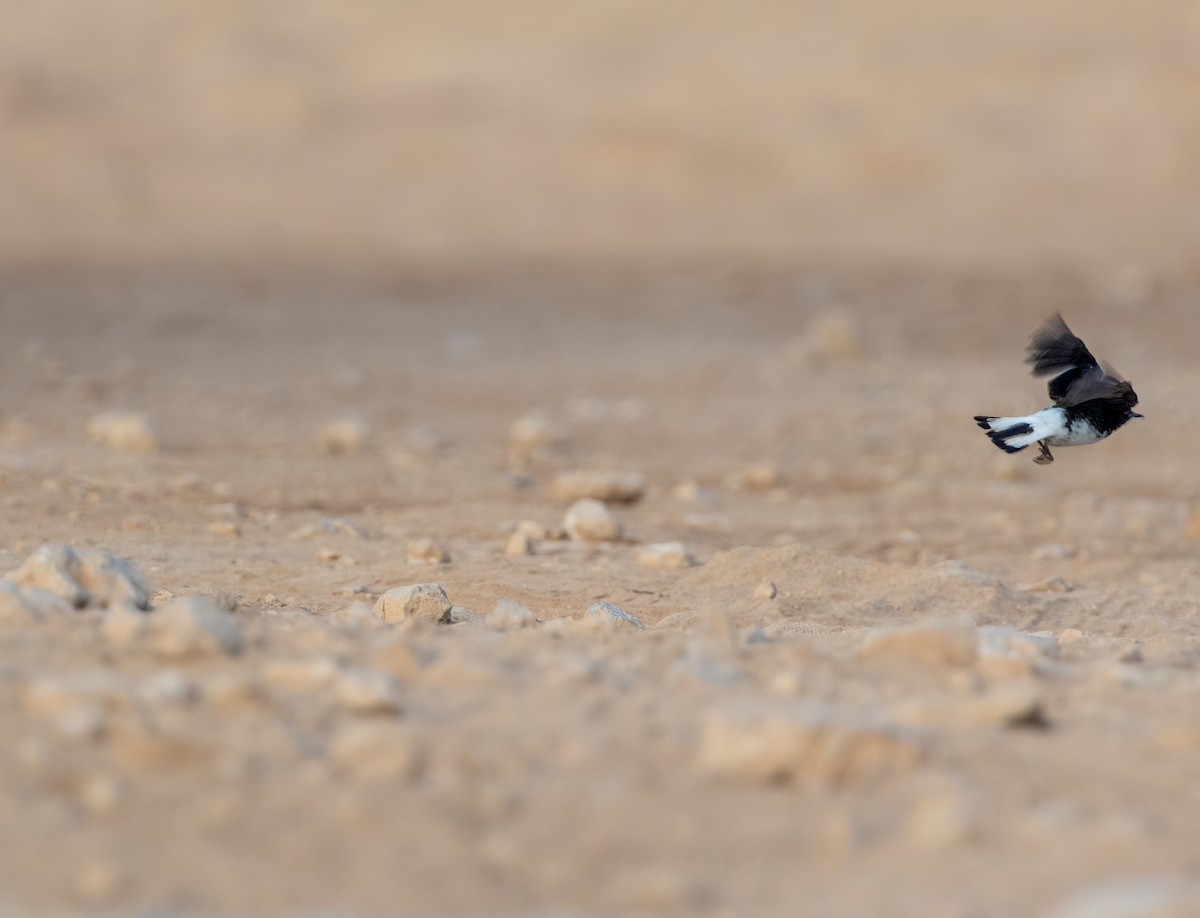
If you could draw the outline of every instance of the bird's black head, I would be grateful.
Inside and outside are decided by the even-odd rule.
[[[1121,397],[1125,404],[1126,418],[1142,418],[1144,416],[1132,410],[1138,403],[1138,398],[1132,386],[1127,383]]]

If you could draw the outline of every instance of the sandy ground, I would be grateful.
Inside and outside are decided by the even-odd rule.
[[[0,576],[0,617],[0,911],[18,914],[1058,916],[1200,915],[1200,620],[1197,339],[1200,22],[1188,3],[810,3],[609,3],[437,3],[78,3],[8,4],[0,37],[0,326]],[[1098,446],[1061,450],[1048,468],[995,450],[970,417],[1042,408],[1046,393],[1021,362],[1029,333],[1054,309],[1135,383],[1146,416]],[[26,566],[45,544],[74,546],[89,593],[78,610],[30,585],[70,592],[72,582]],[[609,499],[619,538],[569,538],[568,509],[586,491]],[[453,607],[407,617],[392,588],[439,583]],[[91,549],[127,559],[136,573],[106,582]]]
[[[1149,895],[1194,905],[1171,885],[1194,872],[1200,645],[1195,602],[1194,375],[1183,344],[1197,324],[1185,295],[1166,287],[1139,304],[1072,279],[741,272],[528,271],[285,285],[170,275],[9,273],[5,289],[10,357],[3,369],[4,556],[11,569],[43,542],[107,549],[132,561],[164,606],[171,594],[207,596],[234,615],[242,650],[177,652],[118,639],[100,609],[3,622],[3,889],[11,907],[422,914],[1036,914],[1086,895]],[[1095,448],[1063,450],[1050,468],[995,450],[969,420],[977,410],[1021,411],[1041,404],[1041,384],[1025,375],[1020,351],[1048,302],[1069,303],[1075,327],[1135,380],[1148,418]],[[575,468],[640,472],[645,496],[614,508],[626,538],[605,544],[554,538],[565,516],[554,476]],[[481,624],[381,623],[367,610],[386,589],[436,581]],[[159,425],[158,451],[143,455],[101,447],[84,434],[88,418],[112,408],[147,412]],[[644,545],[679,540],[698,562],[685,570],[648,567],[638,558]],[[597,599],[617,605],[646,624],[611,628],[583,617]],[[408,560],[408,543],[435,538],[451,559],[438,565]],[[504,553],[519,520],[538,523],[530,556]],[[878,630],[932,620],[949,630],[890,639]],[[512,441],[510,427],[538,411],[540,441]],[[533,613],[522,618],[487,620],[506,598]],[[1007,303],[1007,311],[961,310],[962,301]]]

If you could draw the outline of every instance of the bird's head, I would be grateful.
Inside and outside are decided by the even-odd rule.
[[[1138,397],[1131,384],[1127,382],[1123,382],[1123,390],[1121,393],[1121,397],[1125,404],[1127,418],[1143,418],[1144,416],[1132,410],[1138,403]]]

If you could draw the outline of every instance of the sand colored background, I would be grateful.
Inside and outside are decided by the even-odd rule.
[[[1175,0],[991,4],[865,0],[846,3],[613,2],[575,5],[526,0],[499,11],[483,2],[209,3],[198,6],[117,0],[109,3],[8,4],[0,44],[0,186],[6,217],[0,241],[14,256],[197,257],[266,256],[469,259],[510,256],[655,259],[713,255],[919,259],[992,263],[1067,258],[1196,268],[1199,229],[1192,204],[1200,166],[1200,20],[1193,5]]]
[[[15,571],[46,542],[123,555],[148,582],[152,611],[135,613],[99,588],[79,611],[0,579],[0,906],[22,914],[650,915],[1181,916],[1199,913],[1196,771],[1200,765],[1196,388],[1200,20],[1190,3],[708,3],[113,3],[0,4],[0,320],[0,572]],[[1146,417],[1096,447],[1062,450],[1046,469],[991,447],[970,416],[1042,408],[1045,389],[1020,364],[1028,334],[1053,309],[1135,382]],[[641,481],[630,503],[610,503],[624,534],[615,542],[564,538],[572,469]],[[465,623],[381,622],[372,607],[392,587],[438,581]],[[681,541],[693,565],[671,568],[646,546]],[[646,628],[587,612],[597,600],[619,606]]]

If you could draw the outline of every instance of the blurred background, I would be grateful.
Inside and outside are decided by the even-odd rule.
[[[542,259],[651,263],[711,258],[1023,266],[1052,263],[1190,273],[1200,267],[1200,8],[1186,0],[1091,0],[980,2],[861,0],[834,4],[785,0],[608,0],[602,3],[514,0],[501,8],[483,0],[384,0],[163,3],[152,0],[6,2],[0,38],[0,255],[3,261],[174,262],[302,260],[346,265]]]

